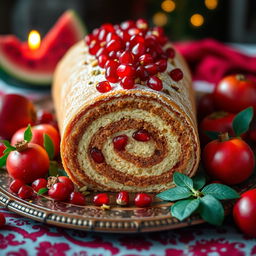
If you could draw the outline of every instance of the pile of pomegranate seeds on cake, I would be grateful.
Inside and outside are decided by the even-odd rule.
[[[115,83],[120,82],[120,85],[125,89],[133,89],[136,83],[142,83],[154,90],[160,91],[163,87],[162,81],[157,74],[166,70],[168,59],[173,59],[175,55],[174,49],[170,47],[164,47],[168,40],[164,33],[163,29],[159,27],[150,28],[146,20],[142,19],[138,19],[136,22],[132,21],[126,21],[120,24],[121,25],[104,24],[99,28],[93,30],[93,32],[85,37],[85,41],[89,48],[89,53],[97,58],[99,66],[105,69],[105,73],[106,81],[99,82],[96,87],[99,92],[104,93],[111,91],[112,89],[111,83]],[[183,74],[181,70],[175,67],[169,74],[174,81],[178,81],[183,78]]]

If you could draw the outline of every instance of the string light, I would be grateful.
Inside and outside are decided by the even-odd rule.
[[[175,10],[176,5],[174,1],[170,0],[164,0],[161,5],[161,8],[166,12],[171,12]]]
[[[204,21],[204,17],[200,14],[193,14],[190,19],[191,24],[196,27],[199,27],[203,25]]]
[[[158,12],[154,14],[153,19],[153,23],[157,26],[163,26],[167,24],[168,20],[168,18],[166,14],[162,12]]]
[[[204,2],[206,7],[211,10],[212,10],[216,9],[218,4],[218,0],[205,0]]]

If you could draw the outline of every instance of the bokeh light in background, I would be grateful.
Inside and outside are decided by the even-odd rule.
[[[168,18],[166,14],[162,12],[158,12],[156,13],[155,13],[153,17],[153,21],[154,25],[158,26],[162,26],[161,27],[165,25],[166,25],[167,21],[168,23]]]
[[[217,8],[218,4],[218,0],[205,0],[205,5],[209,10],[213,10]]]
[[[166,12],[171,12],[175,10],[176,5],[174,1],[170,0],[164,0],[161,5],[161,8]]]
[[[190,19],[191,24],[196,27],[199,27],[203,25],[204,21],[204,17],[200,14],[196,13],[197,14],[193,14]]]

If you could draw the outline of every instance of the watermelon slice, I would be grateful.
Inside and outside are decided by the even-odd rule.
[[[52,29],[47,34],[42,41],[39,49],[32,51],[28,48],[27,42],[22,42],[16,37],[12,35],[0,36],[0,67],[11,76],[14,77],[20,81],[36,85],[41,85],[46,86],[51,84],[53,73],[58,62],[70,47],[85,36],[86,29],[75,12],[71,10],[68,10],[60,17]]]

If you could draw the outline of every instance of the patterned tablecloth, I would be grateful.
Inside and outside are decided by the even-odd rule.
[[[32,255],[43,256],[63,256],[67,255],[78,256],[106,256],[111,255],[134,256],[154,256],[162,255],[179,256],[183,255],[210,256],[231,256],[256,255],[256,239],[251,239],[245,236],[236,229],[231,217],[228,217],[223,227],[217,228],[207,224],[184,228],[177,230],[136,235],[113,234],[101,233],[92,233],[73,230],[69,230],[46,225],[20,216],[0,207],[0,211],[4,214],[7,220],[7,225],[0,229],[0,256],[28,256]],[[30,90],[19,89],[9,86],[0,80],[0,94],[14,92],[24,94],[36,101],[49,96],[49,92],[37,92]],[[196,83],[196,87],[200,90],[203,88],[207,91],[211,91],[211,86],[201,83]]]

